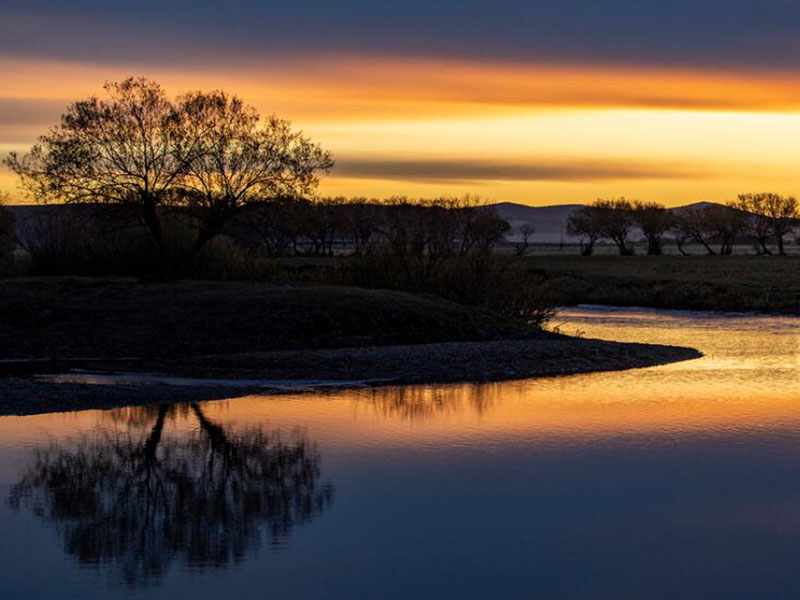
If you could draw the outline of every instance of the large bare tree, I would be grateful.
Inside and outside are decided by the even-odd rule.
[[[24,155],[12,153],[6,162],[21,178],[24,187],[39,201],[53,203],[111,203],[130,207],[150,231],[163,262],[169,258],[169,247],[162,228],[161,213],[164,206],[178,207],[195,218],[199,230],[191,254],[216,235],[237,212],[254,201],[276,197],[298,197],[312,193],[318,183],[317,172],[329,170],[333,164],[331,155],[290,127],[289,123],[274,116],[262,121],[255,110],[223,92],[193,92],[172,102],[157,83],[141,78],[131,78],[122,82],[105,84],[106,98],[93,97],[70,105],[60,121]]]
[[[58,124],[44,134],[26,155],[11,153],[6,163],[21,179],[24,187],[40,202],[84,203],[116,203],[135,207],[142,222],[150,230],[162,259],[166,259],[167,250],[158,210],[167,200],[184,168],[175,155],[174,139],[179,117],[164,91],[157,83],[141,78],[131,78],[119,83],[107,83],[104,87],[106,98],[93,97],[70,105]]]
[[[277,198],[300,198],[312,194],[318,183],[317,172],[328,172],[333,166],[332,155],[292,128],[289,122],[273,116],[263,120],[255,109],[244,104],[242,100],[221,91],[193,92],[178,99],[177,110],[180,117],[175,151],[177,162],[185,167],[180,176],[181,197],[187,210],[198,222],[198,235],[189,254],[194,254],[209,240],[221,232],[227,223],[244,209],[266,199]]]

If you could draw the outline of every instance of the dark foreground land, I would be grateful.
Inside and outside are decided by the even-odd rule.
[[[121,279],[51,278],[5,280],[0,293],[0,414],[24,414],[95,407],[229,397],[254,392],[296,391],[308,385],[327,386],[503,380],[650,366],[700,356],[695,350],[656,345],[615,343],[572,338],[524,327],[488,312],[429,297],[389,291],[305,285],[279,286],[252,283],[206,282],[143,283]],[[86,374],[137,374],[138,378],[105,385],[53,381],[52,376],[82,377]],[[200,378],[190,386],[170,378]],[[155,373],[163,378],[154,380],[140,375]]]
[[[800,313],[800,257],[794,256],[631,256],[588,256],[536,256],[525,259],[525,267],[544,276],[550,285],[555,301],[562,305],[593,304],[698,310],[731,311],[755,311]]]

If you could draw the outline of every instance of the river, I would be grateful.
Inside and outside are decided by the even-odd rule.
[[[677,344],[700,349],[704,358],[654,368],[493,384],[401,387],[273,397],[250,397],[204,403],[0,418],[0,598],[403,598],[681,598],[800,598],[797,564],[800,545],[800,318],[585,307],[562,312],[553,323],[564,333],[615,340]]]

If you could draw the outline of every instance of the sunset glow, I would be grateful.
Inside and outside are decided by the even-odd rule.
[[[320,194],[369,196],[459,194],[471,193],[495,200],[514,200],[536,205],[566,202],[587,202],[599,196],[630,195],[674,205],[702,199],[724,201],[745,190],[766,189],[797,194],[795,176],[800,157],[794,142],[800,134],[800,79],[780,71],[705,71],[696,69],[448,60],[419,58],[331,56],[200,69],[98,64],[35,59],[0,58],[0,152],[23,151],[55,121],[69,102],[100,92],[103,82],[138,73],[156,79],[174,94],[193,89],[222,88],[238,94],[265,114],[275,113],[288,119],[334,153],[338,164],[321,186]],[[22,201],[11,173],[0,171],[0,186]]]

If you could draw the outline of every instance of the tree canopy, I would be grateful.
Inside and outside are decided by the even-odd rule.
[[[142,223],[149,229],[164,261],[168,254],[159,212],[163,207],[182,208],[195,218],[199,229],[193,252],[218,233],[234,215],[255,201],[276,197],[300,197],[313,193],[318,183],[317,172],[328,172],[333,166],[332,155],[291,127],[289,122],[273,116],[263,120],[257,111],[238,98],[219,91],[188,93],[172,101],[157,83],[143,78],[130,78],[122,82],[105,84],[105,98],[94,97],[71,104],[57,124],[44,134],[26,155],[11,153],[6,163],[20,177],[25,189],[41,202],[81,203],[113,203],[134,207]]]

